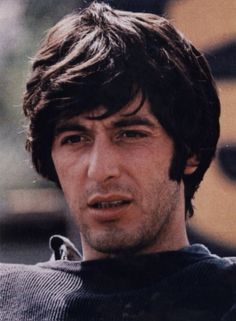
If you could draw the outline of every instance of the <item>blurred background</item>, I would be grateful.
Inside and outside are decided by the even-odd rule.
[[[69,237],[79,246],[79,240],[78,231],[67,210],[62,194],[50,183],[40,178],[34,171],[30,162],[29,156],[24,149],[25,136],[24,131],[25,124],[21,109],[21,99],[27,77],[30,59],[34,54],[45,31],[66,14],[82,6],[82,0],[49,0],[45,1],[29,0],[0,0],[0,178],[0,262],[33,263],[49,259],[48,238],[53,234],[61,234]],[[221,126],[221,137],[218,148],[216,158],[206,176],[195,198],[195,214],[188,224],[189,234],[191,242],[203,242],[214,252],[220,255],[236,255],[236,18],[236,1],[227,0],[106,0],[114,6],[133,11],[144,11],[157,13],[171,19],[172,23],[177,27],[199,48],[205,53],[217,82],[222,105]]]

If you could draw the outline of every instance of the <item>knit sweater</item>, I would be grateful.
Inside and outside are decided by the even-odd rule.
[[[0,321],[124,321],[231,321],[236,320],[236,258],[220,258],[212,254],[203,245],[195,244],[177,251],[166,252],[122,258],[114,258],[89,261],[69,261],[67,256],[63,254],[64,260],[60,259],[32,265],[0,264]],[[75,259],[76,250],[70,248],[71,260]]]

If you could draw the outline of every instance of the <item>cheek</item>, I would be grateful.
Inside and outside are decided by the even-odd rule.
[[[79,186],[80,188],[81,184],[78,184],[79,180],[75,175],[72,167],[66,162],[62,160],[58,162],[55,161],[55,166],[58,176],[62,191],[63,191],[64,197],[71,211],[74,212],[78,207],[78,195],[80,195]]]
[[[141,208],[145,211],[150,208],[156,207],[156,206],[164,196],[163,196],[170,187],[172,182],[169,178],[169,171],[170,161],[166,159],[158,158],[153,159],[153,154],[148,157],[141,157],[137,158],[132,167],[131,180],[131,184],[134,183],[136,191],[136,198],[139,203],[140,208]]]
[[[136,183],[139,190],[143,194],[139,196],[141,197],[143,206],[147,206],[147,204],[151,204],[158,194],[158,199],[162,198],[165,193],[167,189],[171,188],[172,182],[169,177],[169,170],[171,165],[172,155],[172,145],[170,144],[164,148],[160,146],[156,146],[156,148],[147,149],[146,152],[133,159],[132,167],[132,177],[136,177]]]
[[[73,185],[74,180],[72,179],[75,175],[74,171],[74,167],[71,159],[68,154],[62,153],[53,153],[52,151],[52,158],[57,174],[60,183],[65,195],[68,188]]]
[[[152,148],[145,151],[140,151],[140,153],[133,153],[135,154],[130,153],[128,157],[126,157],[126,164],[129,164],[129,168],[130,168],[136,177],[141,177],[145,180],[152,180],[155,176],[155,178],[168,177],[169,179],[169,171],[171,163],[172,157],[172,150],[164,151],[162,152],[162,148],[156,150]]]

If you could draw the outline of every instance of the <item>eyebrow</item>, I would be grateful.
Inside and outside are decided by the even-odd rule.
[[[145,117],[140,117],[136,116],[136,117],[127,118],[123,118],[119,120],[113,121],[111,124],[111,128],[120,128],[132,126],[147,126],[153,128],[157,126],[147,118]],[[68,131],[76,131],[85,132],[90,130],[85,126],[77,123],[75,125],[73,122],[59,125],[55,130],[55,136],[59,135],[61,133]]]
[[[123,118],[119,120],[112,122],[112,126],[118,128],[131,126],[140,125],[147,126],[153,128],[157,127],[156,126],[156,124],[155,124],[147,118],[145,117],[140,117],[136,116],[136,117],[127,118]]]
[[[56,127],[55,132],[55,136],[56,136],[64,132],[71,131],[82,131],[84,132],[89,130],[84,126],[80,124],[67,123],[69,124],[65,124],[59,125],[60,126]]]

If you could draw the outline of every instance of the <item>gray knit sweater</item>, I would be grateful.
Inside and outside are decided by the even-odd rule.
[[[70,244],[57,239],[53,244],[54,252],[54,259],[45,263],[40,263],[33,266],[5,264],[0,265],[0,321],[60,321],[64,320],[77,321],[188,321],[236,321],[236,260],[217,257],[213,255],[202,245],[192,245],[181,250],[119,259],[107,259],[92,261],[78,261],[78,252]],[[64,258],[57,260],[60,256]]]

